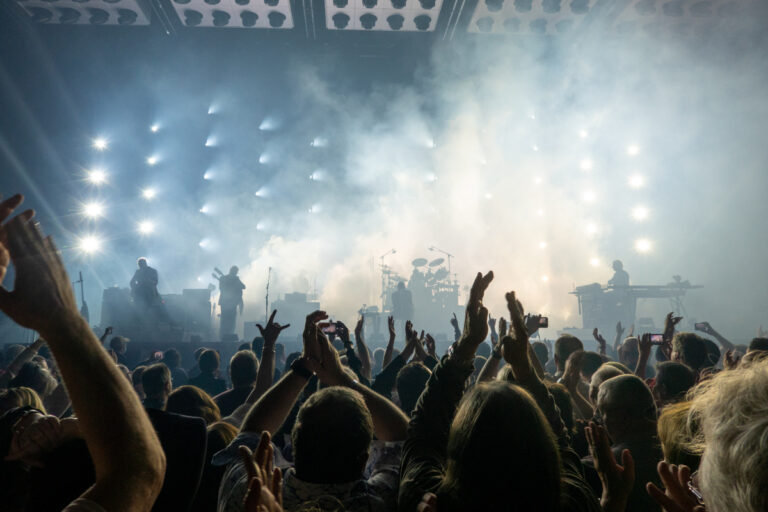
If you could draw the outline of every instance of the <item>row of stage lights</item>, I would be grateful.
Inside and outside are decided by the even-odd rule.
[[[99,252],[102,244],[96,235],[86,235],[80,239],[78,246],[85,253]],[[104,204],[95,201],[84,204],[81,212],[86,218],[95,219],[103,216],[105,211]],[[98,186],[107,182],[108,177],[106,171],[97,168],[87,171],[87,180],[92,184]],[[639,253],[647,253],[653,250],[653,242],[645,236],[634,241],[634,249]],[[650,215],[649,209],[644,206],[635,206],[630,212],[631,218],[638,222],[646,221]],[[151,235],[155,230],[155,223],[149,220],[143,220],[137,224],[136,229],[140,235]],[[641,190],[647,183],[643,174],[633,174],[628,181],[628,187]],[[109,149],[109,141],[101,136],[92,140],[92,147],[99,152]],[[595,167],[592,158],[584,158],[579,163],[580,171],[589,172]],[[157,196],[157,190],[151,187],[141,190],[141,196],[144,200],[151,201]],[[635,157],[640,154],[640,146],[634,143],[626,145],[626,156]],[[583,192],[581,198],[586,203],[593,203],[598,199],[594,191],[588,189]],[[275,129],[276,125],[274,120],[267,118],[259,125],[259,130],[268,131]],[[311,147],[326,147],[329,141],[323,137],[317,137],[310,142]],[[599,228],[592,222],[585,227],[586,235],[593,236],[599,232]],[[253,194],[259,198],[269,197],[269,192],[266,187],[262,187]],[[150,155],[146,160],[147,165],[154,166],[161,160],[157,155]],[[217,140],[213,134],[206,139],[205,146],[209,147],[217,145]],[[321,169],[309,175],[310,180],[322,180],[323,174]],[[596,267],[602,264],[600,258],[592,257],[589,261],[591,266]],[[589,132],[583,128],[578,134],[581,139],[589,138]],[[269,161],[268,153],[263,153],[258,160],[263,164]],[[149,127],[150,132],[157,133],[160,129],[160,125],[156,123]],[[424,145],[429,148],[436,148],[434,140],[429,138]],[[213,179],[214,172],[209,170],[204,173],[203,179]],[[210,206],[204,205],[199,211],[205,214],[210,213]],[[544,180],[539,177],[534,177],[534,184],[541,185]],[[217,108],[212,105],[207,114],[216,114]],[[428,181],[437,181],[437,175],[431,174]],[[543,240],[539,245],[541,249],[546,249],[547,243]],[[209,245],[204,240],[199,245],[204,248]],[[315,213],[320,210],[313,207],[308,212]],[[488,200],[494,196],[488,192],[485,196]],[[544,212],[540,209],[536,213],[542,217]],[[548,281],[547,276],[542,276],[542,281]],[[538,151],[538,146],[534,145],[531,149]],[[530,118],[535,120],[535,116],[530,114]]]

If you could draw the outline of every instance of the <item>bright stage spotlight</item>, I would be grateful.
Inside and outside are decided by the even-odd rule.
[[[328,145],[328,141],[326,138],[322,137],[317,137],[313,139],[313,141],[309,144],[313,147],[325,147]]]
[[[199,212],[205,214],[209,213],[210,212],[210,208],[208,205],[204,205],[200,208]]]
[[[585,190],[582,194],[582,198],[583,202],[588,203],[592,203],[596,200],[597,196],[593,190]]]
[[[593,235],[597,234],[598,230],[597,224],[593,223],[588,223],[585,228],[585,232],[589,235]]]
[[[601,262],[600,259],[596,257],[591,257],[593,258],[590,258],[589,262],[592,267],[599,267]]]
[[[101,203],[95,202],[90,202],[83,205],[82,213],[85,217],[94,219],[100,217],[104,214],[104,207]]]
[[[646,238],[642,238],[635,241],[635,250],[640,253],[649,253],[652,249],[652,242]]]
[[[640,147],[636,144],[631,144],[627,146],[626,151],[627,155],[630,156],[636,156],[638,155],[640,151]]]
[[[205,146],[208,147],[212,147],[216,145],[217,144],[217,140],[215,136],[211,135],[206,139]]]
[[[486,193],[485,193],[484,197],[489,200],[493,199],[493,194],[489,192],[488,192]]]
[[[256,197],[263,198],[268,197],[269,193],[269,190],[265,187],[261,187],[261,188],[257,190],[254,194]]]
[[[642,188],[645,184],[645,179],[642,175],[638,174],[634,174],[636,175],[631,176],[629,180],[629,183],[630,187],[637,189]]]
[[[271,156],[266,153],[262,153],[259,157],[259,163],[262,164],[266,164],[270,162],[271,160]]]
[[[429,182],[435,182],[438,180],[438,176],[434,173],[429,173],[428,175],[427,173],[426,180]]]
[[[92,254],[101,250],[102,242],[100,238],[95,235],[86,235],[78,239],[77,244],[78,250],[85,254]]]
[[[546,241],[542,241],[539,243],[539,247],[542,249],[545,249],[547,247],[547,243]]]
[[[544,214],[544,210],[542,209],[538,209],[536,212],[537,215],[539,216],[543,216]]]
[[[276,125],[275,121],[271,118],[268,117],[263,120],[259,126],[259,130],[264,131],[270,131],[275,129]]]
[[[211,170],[206,170],[203,176],[204,181],[205,180],[209,180],[213,179],[214,175],[214,172]]]
[[[214,104],[210,105],[207,113],[210,115],[212,115],[216,113],[217,112],[217,108]]]
[[[436,146],[434,139],[430,138],[426,140],[426,144],[427,148],[434,149]]]
[[[147,235],[153,233],[155,230],[155,224],[150,221],[140,221],[137,227],[139,233],[143,235]]]
[[[151,200],[155,198],[157,194],[157,193],[156,189],[150,187],[142,190],[142,197],[147,200]]]
[[[649,214],[649,210],[643,206],[636,206],[632,211],[632,217],[637,221],[641,221],[647,219]]]
[[[539,176],[537,176],[533,178],[533,183],[536,185],[540,185],[543,183],[543,179]]]
[[[585,158],[581,160],[580,165],[580,169],[583,171],[589,171],[593,169],[594,165],[594,163],[592,159],[588,158]]]
[[[146,160],[147,164],[151,166],[154,166],[158,161],[158,157],[154,155],[150,155]]]
[[[549,277],[546,275],[542,275],[541,277],[541,281],[545,283],[549,281]]]
[[[152,124],[150,127],[150,131],[153,133],[157,133],[159,131],[160,127],[158,124]]]
[[[310,174],[309,179],[313,181],[323,181],[327,178],[326,171],[323,169],[317,169],[312,173]]]
[[[588,136],[589,135],[587,130],[583,129],[579,131],[579,137],[583,139],[587,138]]]
[[[105,138],[101,137],[96,137],[98,138],[93,139],[92,144],[93,148],[100,151],[106,150],[108,147],[108,142]]]
[[[106,174],[103,170],[99,169],[94,169],[87,172],[87,180],[94,185],[98,185],[103,184],[106,180]]]

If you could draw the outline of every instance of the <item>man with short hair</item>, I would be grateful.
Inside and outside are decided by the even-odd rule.
[[[228,416],[239,406],[244,403],[252,391],[255,385],[257,376],[259,363],[254,353],[250,350],[242,350],[234,354],[230,360],[229,370],[230,380],[232,384],[232,389],[223,392],[215,396],[214,399],[220,410],[222,418]]]
[[[672,339],[672,350],[671,359],[684,364],[692,369],[698,381],[701,370],[706,366],[707,360],[707,351],[705,342],[701,337],[694,333],[682,332],[677,332]]]
[[[164,411],[172,386],[171,372],[164,363],[157,363],[145,368],[141,376],[142,385],[145,395],[144,405],[165,453],[167,462],[165,477],[162,489],[153,507],[153,511],[178,510],[188,510],[192,503],[201,477],[204,463],[207,441],[206,424],[202,418],[185,416]]]
[[[427,382],[431,376],[431,371],[421,362],[414,361],[406,365],[398,372],[396,380],[396,385],[401,408],[406,415],[410,416],[414,409],[419,398],[426,386]]]
[[[653,394],[657,402],[658,408],[684,400],[686,393],[696,384],[696,378],[692,370],[687,366],[679,362],[669,361],[658,363],[657,367]]]
[[[127,351],[127,343],[131,340],[123,336],[115,336],[109,341],[110,348],[114,351],[117,356],[117,363],[127,365],[126,353]]]
[[[647,482],[653,482],[658,485],[660,481],[656,469],[658,462],[664,458],[660,445],[656,436],[656,406],[651,391],[640,378],[634,375],[621,375],[604,381],[599,388],[597,402],[597,410],[613,443],[611,449],[616,460],[622,460],[621,455],[624,450],[629,450],[634,460],[635,472],[635,483],[627,501],[626,512],[643,512],[660,509],[644,489]],[[598,495],[601,495],[601,483],[594,470],[594,461],[589,457],[584,460],[587,471],[587,477]]]
[[[557,371],[554,378],[559,379],[563,375],[565,368],[565,363],[570,355],[578,350],[583,350],[583,344],[579,338],[569,334],[564,334],[555,341],[554,350],[554,359]]]
[[[170,348],[163,353],[162,361],[167,365],[171,372],[172,382],[173,389],[187,384],[189,379],[189,378],[186,372],[181,366],[181,354],[174,348]]]

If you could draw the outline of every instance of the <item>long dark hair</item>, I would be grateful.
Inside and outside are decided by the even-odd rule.
[[[555,437],[545,417],[531,396],[523,389],[507,382],[496,381],[477,385],[463,397],[451,426],[447,450],[447,471],[438,492],[438,509],[442,511],[461,510],[535,510],[541,512],[558,511],[560,501],[560,458]]]

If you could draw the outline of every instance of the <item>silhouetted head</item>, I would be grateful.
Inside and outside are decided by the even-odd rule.
[[[684,363],[695,371],[699,370],[705,366],[707,361],[707,351],[705,341],[695,333],[679,332],[674,335],[672,342],[672,360]]]
[[[565,334],[557,339],[554,346],[554,358],[558,371],[564,371],[565,363],[570,355],[577,350],[583,350],[583,343],[575,336],[569,334]]]
[[[222,419],[219,408],[210,396],[206,392],[195,386],[189,385],[183,385],[172,391],[168,397],[165,410],[168,412],[190,416],[203,418],[207,426]]]
[[[607,431],[615,443],[620,443],[629,437],[634,437],[638,435],[655,435],[656,427],[656,407],[654,399],[650,390],[643,380],[634,375],[622,375],[605,380],[599,387],[597,402],[597,408],[602,418]]]
[[[400,290],[404,290],[405,288],[405,283],[403,281],[399,281],[397,285],[397,289]]]
[[[127,344],[130,340],[128,338],[121,336],[114,336],[110,341],[110,347],[116,353],[121,355],[126,353],[127,348]]]
[[[371,415],[361,394],[351,389],[340,387],[329,387],[313,393],[299,409],[291,435],[293,447],[296,476],[306,482],[317,484],[336,484],[353,482],[360,479],[369,455],[370,444],[373,438],[373,424]]]
[[[683,363],[670,361],[658,363],[656,372],[655,383],[653,393],[660,405],[679,401],[684,399],[685,395],[695,384],[696,379],[692,370]]]
[[[147,267],[147,262],[146,258],[142,258],[144,257],[140,258],[137,261],[138,268],[142,269],[146,267]]]
[[[207,349],[202,352],[198,361],[198,365],[200,370],[202,374],[212,374],[219,369],[220,363],[220,356],[215,350]]]
[[[145,368],[141,375],[141,379],[143,391],[147,398],[153,400],[161,402],[164,405],[172,388],[172,379],[170,369],[163,363],[156,363]]]
[[[410,416],[431,375],[431,371],[426,366],[420,362],[411,362],[405,366],[398,372],[396,380],[396,386],[402,409],[408,416]]]
[[[619,260],[614,260],[612,264],[612,267],[614,271],[619,271],[623,269],[623,263]]]
[[[462,398],[450,428],[445,475],[437,491],[439,511],[475,510],[511,510],[510,499],[514,500],[514,510],[557,511],[560,507],[560,459],[555,437],[545,417],[531,396],[521,388],[504,381],[494,381],[476,385]]]
[[[229,275],[234,276],[238,275],[239,269],[238,267],[233,265],[230,269],[229,271]]]
[[[231,380],[233,387],[245,387],[254,385],[256,380],[258,369],[258,361],[254,353],[249,350],[242,350],[233,355],[230,361],[229,371]]]
[[[174,348],[170,348],[163,353],[163,362],[171,369],[179,367],[181,362],[181,356],[179,352]]]

